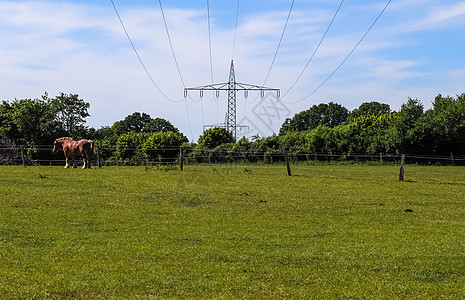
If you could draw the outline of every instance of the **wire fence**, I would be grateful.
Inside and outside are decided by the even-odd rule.
[[[270,164],[286,162],[286,155],[290,163],[334,162],[365,163],[388,163],[397,164],[401,163],[402,155],[380,153],[376,154],[356,153],[309,153],[301,152],[295,153],[273,149],[265,151],[253,151],[249,149],[232,150],[204,149],[180,147],[169,147],[157,149],[153,148],[127,148],[123,150],[110,147],[101,147],[97,146],[94,151],[91,165],[96,166],[122,166],[145,165],[178,165],[182,166],[186,164],[220,164],[251,163]],[[43,145],[38,147],[30,148],[23,146],[0,147],[0,165],[41,165],[54,166],[65,165],[65,159],[63,151],[53,154],[51,145]],[[448,165],[465,166],[465,156],[451,154],[446,156],[430,155],[405,154],[405,164],[436,165]],[[77,164],[82,166],[82,161],[78,159]]]

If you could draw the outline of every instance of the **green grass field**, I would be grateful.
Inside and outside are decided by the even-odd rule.
[[[341,165],[292,165],[293,177],[288,177],[284,166],[223,165],[219,166],[185,166],[185,171],[139,167],[109,167],[86,170],[57,167],[0,167],[0,299],[153,299],[157,298],[262,299],[292,298],[301,299],[465,299],[465,167],[439,167],[405,166],[405,182],[398,182],[399,166]]]

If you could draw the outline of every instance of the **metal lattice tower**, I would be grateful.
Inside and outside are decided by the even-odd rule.
[[[260,91],[261,98],[263,98],[265,91],[277,91],[277,97],[279,98],[280,89],[241,83],[236,82],[235,77],[234,63],[232,59],[231,61],[229,77],[229,81],[226,83],[213,84],[209,85],[192,88],[185,88],[185,97],[187,97],[188,91],[200,91],[200,97],[203,97],[203,91],[215,91],[215,95],[218,99],[219,95],[219,91],[223,91],[226,90],[228,94],[228,109],[225,128],[232,133],[236,139],[236,129],[238,126],[236,120],[237,111],[236,106],[236,94],[238,90],[243,90],[246,99],[249,91]]]
[[[231,62],[229,78],[228,87],[228,111],[226,123],[226,129],[232,133],[235,138],[236,138],[236,89],[235,74],[233,60]]]

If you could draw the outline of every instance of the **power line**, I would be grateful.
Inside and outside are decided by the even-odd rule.
[[[233,49],[232,58],[234,61],[235,55],[236,42],[237,34],[238,22],[239,12],[240,4],[240,0],[237,1],[236,17],[235,28],[233,44]]]
[[[265,85],[269,77],[273,67],[278,53],[283,39],[285,33],[287,28],[288,24],[293,8],[295,0],[293,0],[290,7],[289,11],[280,39],[276,50],[271,64],[266,77],[264,81],[263,85]]]
[[[206,1],[207,5],[207,14],[208,32],[209,50],[210,70],[211,83],[212,85],[214,81],[213,68],[212,48],[211,30],[210,13],[210,7],[209,0]],[[219,105],[218,101],[216,101],[217,107],[217,112],[218,110],[218,105]],[[202,117],[204,120],[203,113],[203,105],[202,108]],[[218,112],[217,114],[217,124],[218,122]],[[215,99],[214,95],[213,98]]]
[[[284,35],[286,31],[287,27],[293,8],[295,0],[293,0],[290,7],[285,24],[276,50],[270,66],[266,77],[264,81],[263,85],[265,85],[269,77],[273,67],[278,53],[283,39]],[[254,103],[258,98],[258,94],[257,97],[250,103]],[[244,106],[244,113],[245,115],[246,106]]]
[[[125,26],[123,21],[113,0],[110,0],[117,16],[126,35],[132,47],[132,48],[144,70],[147,75],[152,83],[158,91],[162,94],[165,99],[171,102],[175,103],[179,103],[183,101],[185,102],[186,109],[189,127],[190,129],[191,136],[193,139],[193,133],[191,124],[189,111],[188,106],[186,99],[182,99],[178,101],[174,100],[173,100],[167,96],[166,95],[158,86],[149,72],[137,50]],[[166,24],[166,20],[165,23],[166,30],[168,30]],[[161,7],[161,3],[160,1],[160,5]],[[168,36],[169,38],[169,34],[168,32]],[[170,39],[170,43],[171,45],[171,41]],[[163,15],[163,10],[162,13]],[[173,53],[174,55],[174,50]],[[179,67],[178,70],[179,72]]]
[[[337,72],[353,53],[358,47],[371,30],[378,21],[388,7],[392,0],[389,0],[383,9],[368,29],[362,37],[349,53],[337,67],[318,87],[309,94],[301,99],[296,101],[289,102],[285,102],[291,104],[292,104],[300,102],[306,99],[311,96],[319,90],[325,83],[331,79],[333,75]]]
[[[209,50],[210,68],[211,82],[213,85],[214,80],[213,73],[213,68],[212,49],[211,32],[210,13],[210,9],[209,0],[207,0],[207,10],[208,28],[208,32],[209,46]]]
[[[174,49],[171,39],[168,27],[163,8],[161,1],[162,0],[158,0],[165,28],[173,57],[176,67],[179,76],[184,88],[186,87],[183,77],[180,70],[179,66]],[[191,133],[192,138],[193,137],[193,133],[191,123],[188,105],[186,99],[184,99],[187,113],[188,121]],[[203,115],[203,111],[202,109],[202,113]]]
[[[301,72],[297,78],[288,90],[282,97],[282,99],[286,97],[288,94],[294,87],[301,78],[312,60],[319,49],[322,43],[330,29],[343,4],[345,0],[342,0],[339,5],[335,13],[332,18],[332,19],[314,51],[304,67]]]
[[[133,42],[121,18],[116,6],[113,0],[111,0],[112,5],[118,18],[125,33],[131,45],[133,50],[137,57],[145,72],[154,86],[163,97],[167,100],[175,103],[179,103],[184,100],[182,100],[176,101],[169,98],[159,87],[155,82],[153,78],[146,67]]]
[[[278,43],[277,48],[276,50],[265,79],[263,85],[265,85],[270,75],[272,70],[278,53],[286,31],[292,11],[294,6],[295,0],[292,0],[292,1],[285,23],[283,30]],[[245,115],[247,104],[247,98],[244,105],[243,115],[244,114]],[[257,125],[259,120],[259,116],[257,114],[257,119],[255,123],[255,128]],[[257,100],[259,96],[257,94],[256,99],[252,101],[252,103],[256,101]]]
[[[164,10],[162,5],[161,0],[159,0],[160,12],[161,10],[162,17],[167,35],[168,40],[170,45],[170,47],[172,54],[176,67],[178,74],[183,85],[183,87],[186,87],[183,77],[180,70],[179,66],[174,49],[172,42],[167,24],[166,18],[165,17]]]

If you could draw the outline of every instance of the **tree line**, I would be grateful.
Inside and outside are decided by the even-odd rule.
[[[286,120],[280,130],[280,146],[295,151],[351,154],[358,153],[375,154],[379,153],[394,154],[449,155],[450,153],[463,154],[465,150],[465,93],[455,97],[438,95],[432,103],[432,108],[425,110],[423,104],[417,99],[408,99],[406,103],[402,104],[399,111],[391,111],[389,105],[376,102],[361,103],[360,107],[350,112],[340,105],[333,103],[316,105],[307,110],[297,114],[291,119]]]
[[[339,104],[333,102],[317,104],[285,120],[278,133],[268,137],[253,136],[250,140],[244,137],[236,141],[230,132],[223,128],[206,129],[196,142],[190,142],[182,132],[167,120],[160,118],[152,118],[149,114],[136,112],[108,126],[97,129],[86,126],[86,119],[89,115],[90,104],[79,98],[77,94],[60,94],[52,99],[46,92],[41,98],[2,101],[0,105],[0,147],[13,144],[27,146],[28,154],[37,159],[50,155],[37,150],[43,145],[51,145],[55,137],[70,136],[76,139],[83,138],[91,138],[100,146],[104,160],[122,160],[127,162],[150,159],[162,161],[175,158],[180,145],[187,149],[187,157],[196,161],[225,161],[238,158],[248,161],[273,160],[274,155],[288,149],[293,154],[307,153],[350,154],[391,154],[448,155],[452,153],[460,156],[465,150],[465,93],[455,97],[438,95],[432,103],[432,107],[426,110],[421,102],[417,99],[408,98],[398,111],[393,111],[388,104],[380,103],[375,101],[362,103],[359,107],[351,111]]]

